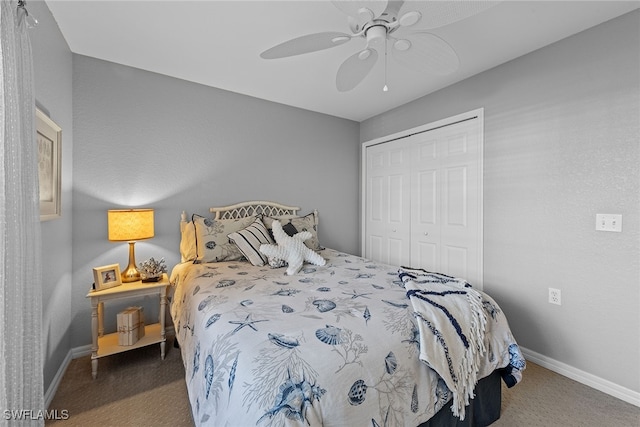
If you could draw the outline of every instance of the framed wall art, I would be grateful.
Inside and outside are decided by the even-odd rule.
[[[38,153],[38,168],[40,200],[40,220],[44,221],[61,217],[61,154],[62,132],[61,128],[40,110],[36,108],[36,134]]]
[[[94,280],[94,289],[98,291],[122,285],[120,269],[119,264],[105,265],[107,266],[97,267],[93,268]]]

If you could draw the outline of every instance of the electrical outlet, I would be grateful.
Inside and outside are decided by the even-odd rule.
[[[561,305],[561,290],[553,288],[549,288],[549,292],[548,296],[549,300],[549,303],[559,305]]]

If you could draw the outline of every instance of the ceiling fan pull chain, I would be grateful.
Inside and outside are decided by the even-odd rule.
[[[388,65],[387,52],[387,44],[388,42],[386,37],[385,39],[385,48],[384,67],[384,83],[383,92],[387,92],[388,91],[387,80],[387,69]]]

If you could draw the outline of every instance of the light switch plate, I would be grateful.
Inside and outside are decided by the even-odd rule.
[[[600,231],[621,232],[622,230],[622,214],[596,214],[596,230]]]

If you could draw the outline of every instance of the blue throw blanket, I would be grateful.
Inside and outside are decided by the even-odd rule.
[[[509,330],[506,320],[495,302],[485,294],[474,289],[466,281],[441,274],[404,268],[399,270],[399,274],[411,302],[420,333],[420,358],[439,374],[453,395],[452,412],[462,420],[465,416],[465,408],[474,396],[474,389],[482,369],[482,363],[489,348],[504,354],[511,365],[511,353],[517,353],[515,360],[520,369],[509,368],[513,385],[519,381],[524,364],[524,360]],[[497,335],[502,342],[487,342],[486,333],[488,328],[492,329],[493,335]],[[490,354],[490,359],[496,356]]]

